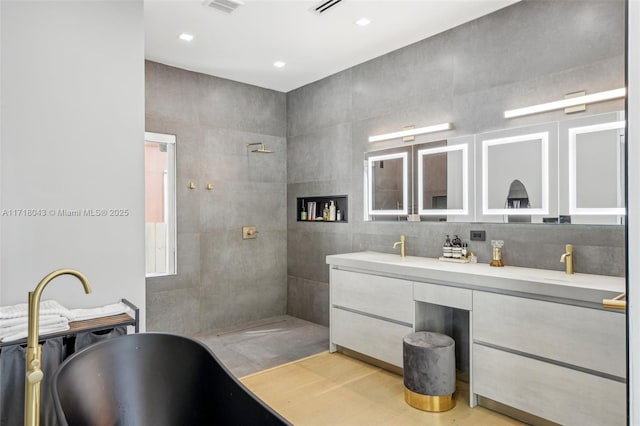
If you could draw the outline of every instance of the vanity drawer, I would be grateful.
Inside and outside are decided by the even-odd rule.
[[[412,285],[410,281],[340,270],[331,269],[331,306],[343,307],[405,323],[409,325],[413,324],[413,310]]]
[[[403,337],[412,332],[412,328],[336,308],[331,308],[331,343],[336,344],[397,366],[402,367],[403,363]]]
[[[413,282],[413,296],[415,300],[469,311],[472,310],[472,290],[448,286],[417,282]]]
[[[622,378],[626,377],[625,318],[623,314],[562,304],[504,295],[475,291],[473,298],[473,333],[474,341],[487,343],[589,369],[613,375]]]
[[[552,364],[475,344],[473,348],[473,392],[477,394],[557,423],[568,425],[626,425],[626,384]]]

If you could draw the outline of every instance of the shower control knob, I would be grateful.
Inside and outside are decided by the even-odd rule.
[[[26,376],[27,382],[31,384],[33,384],[38,383],[42,381],[44,375],[42,370],[38,368],[36,369],[28,372]]]

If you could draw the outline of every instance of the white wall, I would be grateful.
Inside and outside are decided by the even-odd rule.
[[[628,5],[628,80],[627,84],[628,90],[627,110],[628,126],[627,141],[628,157],[628,229],[627,265],[628,271],[628,316],[629,326],[628,330],[629,340],[629,389],[630,415],[629,424],[634,425],[640,424],[640,276],[640,119],[640,0],[631,0]]]
[[[4,1],[0,3],[1,12],[0,33],[1,50],[0,213],[0,305],[26,302],[28,291],[33,289],[44,275],[60,267],[75,268],[85,273],[92,283],[93,293],[85,296],[80,284],[72,277],[61,277],[49,285],[42,298],[53,298],[70,307],[89,307],[112,303],[126,297],[143,309],[145,304],[144,249],[144,170],[143,149],[144,119],[144,42],[142,1],[63,2]],[[50,214],[59,209],[129,209],[126,217],[61,217]],[[14,217],[11,209],[38,209],[47,213],[46,217]]]

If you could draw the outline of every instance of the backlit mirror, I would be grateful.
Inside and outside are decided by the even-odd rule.
[[[510,223],[623,224],[625,216],[625,119],[623,111],[568,118],[564,120],[488,132],[374,151],[365,154],[366,220],[475,222]]]
[[[468,156],[468,144],[462,144],[418,149],[417,154],[417,164],[418,174],[417,178],[418,196],[418,215],[425,216],[468,215],[468,175],[469,171]]]
[[[409,188],[408,152],[406,149],[401,152],[395,152],[383,154],[379,154],[371,153],[367,159],[367,183],[368,215],[399,216],[407,216],[409,209],[409,198],[408,200]]]
[[[571,215],[625,215],[624,195],[625,157],[624,139],[625,120],[573,128],[569,128],[569,198]]]
[[[516,216],[545,215],[549,214],[549,132],[538,132],[493,139],[482,140],[482,215],[501,215]]]

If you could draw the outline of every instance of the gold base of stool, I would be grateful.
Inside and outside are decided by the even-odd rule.
[[[455,407],[455,401],[453,394],[441,396],[432,396],[419,394],[410,390],[405,387],[404,390],[405,399],[406,403],[413,407],[424,411],[437,412],[441,412],[449,410]]]

